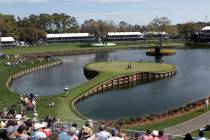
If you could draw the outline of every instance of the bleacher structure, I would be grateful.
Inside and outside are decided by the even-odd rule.
[[[92,35],[88,33],[60,33],[58,34],[46,34],[46,42],[49,43],[55,43],[70,42],[93,42],[95,41],[95,37]]]

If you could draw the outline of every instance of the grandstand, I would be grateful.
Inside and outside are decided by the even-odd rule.
[[[108,34],[107,32],[107,36],[106,40],[109,41],[134,41],[143,40],[144,38],[144,34],[140,32],[109,32]]]
[[[202,28],[200,32],[199,33],[199,37],[201,40],[208,41],[209,43],[210,39],[210,26],[205,26],[207,27]]]
[[[46,34],[46,42],[48,43],[52,43],[67,42],[93,42],[95,41],[95,37],[92,35],[88,33],[62,33],[60,34]]]
[[[145,34],[145,38],[149,39],[153,39],[158,40],[160,39],[160,34],[162,38],[163,39],[168,39],[169,38],[167,33],[165,32],[146,32]]]
[[[198,36],[201,41],[208,42],[210,41],[210,26],[205,26],[207,27],[202,28],[200,32],[199,31],[199,36]]]
[[[207,26],[203,28],[198,32],[196,32],[193,34],[192,35],[191,39],[196,42],[201,42],[205,43],[206,42],[210,42],[210,26]]]

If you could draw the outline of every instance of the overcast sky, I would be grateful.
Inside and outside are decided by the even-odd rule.
[[[160,17],[164,16],[169,18],[172,22],[174,24],[192,21],[205,21],[207,16],[208,22],[210,18],[210,0],[0,0],[0,12],[6,14],[12,14],[21,17],[28,16],[31,14],[35,14],[46,13],[51,14],[55,12],[60,13],[65,13],[72,16],[75,16],[77,20],[80,24],[84,22],[84,20],[92,19],[113,20],[116,24],[123,20],[131,24],[141,24],[139,25],[147,24],[155,17]]]

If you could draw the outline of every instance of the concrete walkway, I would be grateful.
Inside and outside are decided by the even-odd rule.
[[[208,124],[210,124],[210,111],[207,112],[199,116],[185,122],[163,129],[166,134],[179,135],[186,135],[184,134],[189,133],[204,127]]]

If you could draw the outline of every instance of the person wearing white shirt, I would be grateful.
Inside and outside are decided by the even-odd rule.
[[[35,99],[32,99],[32,103],[34,111],[36,112],[36,103]]]
[[[198,133],[199,136],[194,140],[207,140],[204,136],[204,132],[203,131],[199,131],[199,135]]]
[[[209,99],[207,98],[206,97],[204,103],[205,101],[205,107],[206,111],[208,111]]]

